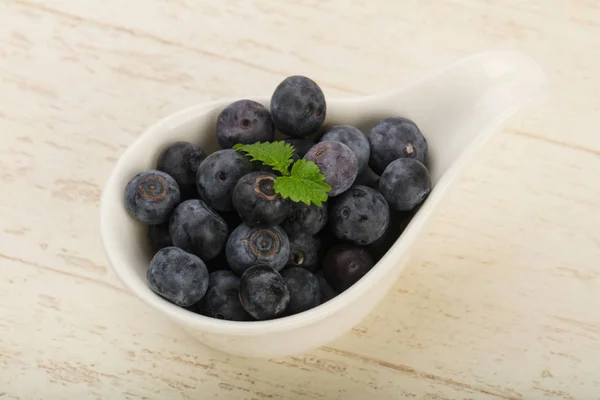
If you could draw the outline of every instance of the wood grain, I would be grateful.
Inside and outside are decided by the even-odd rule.
[[[472,0],[388,2],[384,1],[296,0],[283,2],[107,0],[74,1],[6,0],[0,2],[0,133],[5,140],[0,148],[0,399],[181,399],[212,398],[241,399],[600,399],[600,272],[597,261],[600,257],[600,134],[600,3],[593,1],[478,1]],[[306,355],[267,361],[234,358],[206,348],[166,322],[130,295],[110,272],[98,235],[98,208],[101,189],[119,155],[150,123],[183,107],[216,98],[268,94],[284,76],[299,73],[315,77],[330,97],[372,93],[398,86],[464,55],[488,48],[514,48],[534,56],[549,73],[556,92],[549,102],[514,119],[477,155],[436,216],[435,223],[419,242],[417,255],[390,296],[366,320],[341,339]]]

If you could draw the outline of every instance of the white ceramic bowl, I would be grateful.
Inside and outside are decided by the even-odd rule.
[[[145,273],[151,257],[145,228],[127,214],[123,201],[124,187],[130,178],[142,170],[154,168],[157,156],[164,147],[175,141],[189,141],[197,143],[210,152],[216,150],[215,121],[220,111],[236,98],[202,104],[178,112],[154,124],[122,155],[104,189],[101,201],[101,236],[110,265],[123,284],[141,300],[207,345],[231,354],[252,357],[279,357],[304,352],[325,344],[346,332],[362,320],[393,287],[409,259],[411,246],[462,167],[478,147],[497,130],[503,120],[544,93],[547,86],[546,76],[537,64],[527,56],[509,51],[490,51],[470,56],[399,90],[372,96],[346,99],[327,98],[327,124],[354,124],[366,132],[380,120],[392,116],[403,116],[414,120],[427,138],[429,145],[429,164],[435,188],[398,240],[370,272],[348,290],[323,305],[294,316],[268,321],[241,323],[203,317],[169,303],[152,292],[146,284]],[[255,99],[268,107],[269,97]]]

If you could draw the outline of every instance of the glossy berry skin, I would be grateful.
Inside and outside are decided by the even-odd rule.
[[[381,176],[379,187],[380,191],[392,209],[402,211],[409,211],[414,209],[422,203],[427,197],[431,191],[432,185],[431,179],[427,168],[420,162],[414,159],[404,158],[394,161],[389,165]]]
[[[320,207],[312,203],[310,205],[300,202],[292,202],[290,208],[290,212],[281,224],[281,227],[285,230],[288,235],[315,235],[323,229],[327,223],[328,219],[327,203],[323,203]]]
[[[267,320],[275,318],[282,315],[285,311],[290,301],[290,293],[281,275],[271,267],[262,265],[256,265],[246,270],[241,277],[239,292],[242,305],[247,312],[253,317],[258,320]]]
[[[220,211],[234,211],[232,197],[234,188],[239,179],[252,171],[252,166],[248,158],[235,150],[231,149],[217,151],[209,155],[199,166],[197,176],[197,186],[201,199],[214,209]]]
[[[279,225],[288,215],[290,211],[290,201],[281,197],[274,189],[274,183],[277,176],[267,172],[262,172],[256,171],[243,176],[237,183],[233,192],[233,204],[242,220],[247,224],[254,227],[269,227]]]
[[[309,150],[305,156],[306,160],[314,162],[319,167],[320,171],[325,177],[325,182],[330,185],[332,189],[328,194],[331,197],[337,196],[350,188],[356,179],[358,171],[358,166],[356,157],[352,150],[343,143],[331,141],[324,141],[318,143]]]
[[[157,163],[157,169],[170,175],[178,184],[183,199],[188,199],[197,196],[196,179],[198,167],[206,157],[204,150],[198,146],[188,142],[177,142],[170,145],[160,152]]]
[[[231,271],[224,270],[221,270],[210,273],[208,289],[198,308],[201,314],[214,318],[233,321],[249,321],[253,318],[246,312],[242,306],[239,295],[240,278]]]
[[[155,253],[163,248],[173,246],[173,245],[169,230],[169,223],[168,222],[158,225],[150,225],[148,228],[148,237],[152,248]]]
[[[169,175],[161,171],[153,170],[148,170],[135,175],[127,184],[125,188],[125,204],[128,211],[133,217],[146,224],[151,225],[161,224],[168,221],[172,212],[179,203],[181,198],[179,188],[175,180]]]
[[[294,153],[293,157],[295,161],[296,160],[304,157],[305,155],[315,144],[313,141],[306,139],[286,139],[285,142],[288,143],[294,147]]]
[[[385,119],[376,125],[370,132],[367,138],[369,142],[371,151],[369,164],[375,173],[381,175],[388,165],[393,161],[399,158],[412,158],[424,163],[426,162],[428,150],[428,144],[425,138],[415,123],[409,119],[399,117]]]
[[[209,276],[208,271],[203,261],[198,257],[192,254],[186,252],[176,247],[166,247],[157,252],[150,262],[147,272],[147,279],[150,288],[156,293],[175,304],[184,307],[189,307],[199,302],[203,297],[207,290],[209,282]]]
[[[321,137],[320,142],[327,141],[333,141],[342,143],[349,147],[355,154],[357,160],[358,174],[362,173],[368,166],[370,155],[370,146],[367,137],[356,127],[349,125],[334,125]]]
[[[301,267],[311,271],[315,271],[319,265],[319,257],[321,250],[321,244],[320,237],[316,236],[300,235],[289,237],[290,249],[290,255],[287,263],[287,267]]]
[[[326,302],[337,296],[338,294],[331,286],[324,277],[323,270],[321,269],[316,272],[315,275],[319,282],[320,294],[321,300],[321,304]]]
[[[275,129],[269,111],[261,104],[255,101],[245,99],[236,101],[227,106],[219,115],[217,120],[216,131],[217,140],[222,149],[231,148],[237,143],[245,144],[250,144],[258,142],[269,142],[273,140]]]
[[[276,128],[284,134],[293,138],[304,138],[318,131],[325,119],[327,110],[325,97],[321,89],[318,84],[309,78],[302,76],[290,76],[282,81],[276,88],[271,98],[270,108],[272,119]]]
[[[323,273],[330,286],[339,293],[343,292],[354,284],[368,272],[373,267],[374,262],[371,256],[365,248],[349,244],[341,244],[329,250],[323,261]]]
[[[226,243],[228,236],[228,228],[226,222],[214,211],[201,200],[193,199],[181,203],[173,212],[169,225],[170,234],[174,245],[184,250],[196,255],[204,260],[209,260],[215,258],[223,249]]]
[[[277,226],[269,228],[253,228],[246,224],[242,224],[233,231],[229,237],[225,248],[227,261],[231,269],[239,275],[243,274],[246,269],[259,264],[267,266],[279,271],[285,266],[289,258],[290,250],[289,240],[287,235],[281,228]]]
[[[375,241],[381,237],[388,227],[390,214],[388,205],[382,194],[371,188],[364,186],[356,185],[336,199],[331,208],[330,219],[331,228],[334,235],[343,240],[349,241],[361,245],[366,245]]]
[[[285,312],[286,315],[291,315],[306,311],[321,304],[321,293],[318,278],[312,273],[305,268],[295,267],[290,267],[283,270],[281,274],[290,294],[290,300]]]

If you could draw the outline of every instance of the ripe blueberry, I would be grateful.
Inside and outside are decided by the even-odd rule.
[[[399,117],[385,119],[376,125],[369,133],[368,138],[371,153],[369,164],[374,172],[381,175],[388,165],[393,161],[399,158],[412,158],[424,163],[426,162],[428,147],[427,141],[415,123],[409,119]]]
[[[302,202],[292,202],[290,208],[290,212],[286,219],[281,223],[281,227],[285,230],[288,235],[315,235],[323,229],[327,223],[328,219],[327,203],[323,203],[320,207],[314,204],[308,205]]]
[[[241,277],[239,292],[242,305],[247,312],[253,317],[258,320],[266,320],[275,318],[283,314],[290,301],[290,293],[281,275],[271,267],[262,265],[256,265],[246,270]]]
[[[197,187],[201,198],[211,207],[219,211],[230,211],[234,210],[232,199],[233,191],[236,184],[241,177],[252,171],[252,166],[249,160],[245,156],[233,149],[226,149],[217,151],[209,155],[199,166],[197,176]]]
[[[221,251],[224,247],[228,236],[228,228],[226,222],[216,213],[201,200],[193,199],[181,203],[173,212],[169,225],[169,229],[174,245],[184,250],[196,255],[204,260],[209,260],[215,258]]]
[[[224,149],[231,148],[236,144],[250,144],[258,142],[265,142],[272,141],[274,137],[274,126],[269,111],[261,104],[255,101],[249,100],[238,100],[227,106],[218,116],[216,128],[216,134],[219,145]]]
[[[321,137],[320,142],[329,141],[333,141],[342,143],[349,147],[355,154],[357,161],[357,166],[359,175],[367,168],[370,155],[370,146],[367,137],[356,127],[348,125],[336,125],[332,127]]]
[[[133,217],[146,224],[151,225],[155,225],[167,222],[172,212],[179,203],[181,198],[179,188],[175,180],[169,175],[161,171],[153,170],[148,170],[135,175],[127,184],[125,188],[125,204],[128,211]]]
[[[365,186],[355,185],[349,190],[341,195],[333,202],[330,215],[330,223],[332,231],[338,238],[352,242],[361,245],[366,245],[373,242],[381,237],[387,229],[389,222],[389,210],[388,205],[382,194],[373,189]]]
[[[152,248],[155,253],[163,248],[173,246],[173,245],[169,230],[169,223],[167,222],[162,224],[156,225],[150,225],[148,228],[148,236]]]
[[[266,172],[252,172],[240,178],[235,187],[233,193],[233,204],[241,218],[246,224],[256,227],[267,227],[279,225],[288,215],[290,211],[290,201],[282,198],[274,189],[274,183],[277,176]]]
[[[420,162],[415,159],[406,158],[402,158],[394,161],[388,165],[381,177],[379,185],[379,190],[389,204],[390,208],[401,211],[408,211],[412,210],[418,206],[424,201],[431,191],[432,184],[427,168]]]
[[[306,311],[319,305],[321,301],[321,296],[318,278],[312,273],[305,268],[295,267],[290,267],[282,270],[281,275],[289,291],[290,297],[289,303],[286,309],[286,314],[291,315]]]
[[[291,137],[298,138],[306,137],[318,131],[325,119],[326,115],[326,103],[324,95],[318,84],[309,78],[302,76],[292,76],[283,80],[276,88],[271,98],[270,108],[272,119],[276,128],[284,134]]]
[[[149,286],[153,291],[175,304],[184,307],[189,307],[200,301],[206,293],[209,282],[209,275],[206,267],[204,263],[200,258],[181,249],[176,247],[166,247],[157,252],[150,262],[147,272],[147,278]]]
[[[316,270],[319,265],[319,257],[321,250],[321,244],[320,237],[316,236],[303,235],[289,236],[290,250],[290,255],[287,263],[287,267],[301,267],[311,271]]]
[[[284,267],[289,259],[290,247],[287,234],[278,226],[267,228],[253,228],[246,224],[242,224],[233,231],[229,237],[225,248],[227,261],[231,269],[239,275],[252,266],[259,264],[268,266],[278,271]]]
[[[306,160],[314,162],[319,167],[320,171],[325,177],[325,182],[331,186],[331,191],[327,194],[332,197],[336,196],[344,192],[350,188],[356,179],[358,170],[356,157],[352,150],[343,143],[330,141],[324,141],[318,143],[309,150],[305,156]]]
[[[323,262],[323,272],[327,281],[336,291],[340,293],[349,288],[365,275],[374,265],[373,259],[365,248],[349,244],[343,244],[330,249],[326,255]]]
[[[157,163],[157,169],[170,175],[178,184],[183,199],[187,199],[197,197],[196,178],[198,166],[206,158],[206,154],[199,146],[186,142],[177,142],[170,145],[160,152]]]
[[[240,278],[231,271],[223,270],[213,272],[209,274],[209,283],[207,292],[198,306],[199,312],[204,315],[214,318],[235,321],[249,321],[253,319],[244,309],[241,303],[239,294]]]

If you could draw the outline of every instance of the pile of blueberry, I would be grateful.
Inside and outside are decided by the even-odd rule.
[[[148,226],[148,235],[154,254],[147,271],[148,285],[154,292],[176,305],[209,317],[237,321],[267,320],[300,313],[328,301],[360,280],[387,251],[400,235],[414,213],[431,191],[432,184],[426,164],[428,146],[426,139],[413,121],[400,117],[392,117],[381,121],[366,135],[355,127],[347,125],[324,126],[327,108],[324,93],[313,80],[302,76],[291,76],[282,81],[273,92],[269,109],[252,100],[239,100],[226,107],[216,120],[216,137],[221,149],[207,155],[203,149],[193,143],[177,142],[160,151],[155,169],[144,171],[133,177],[125,187],[125,205],[131,215]],[[276,191],[277,171],[233,148],[237,144],[274,142],[276,131],[288,137],[283,140],[293,146],[293,164],[302,159],[315,163],[330,188],[326,202],[303,202],[285,198]]]

